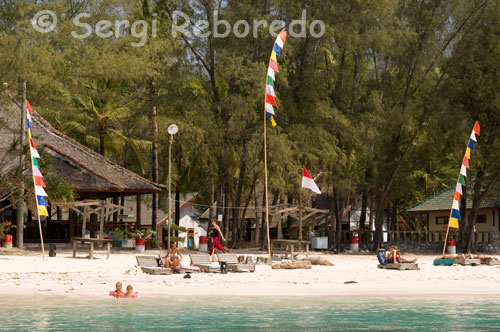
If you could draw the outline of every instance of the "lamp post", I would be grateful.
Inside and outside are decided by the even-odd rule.
[[[178,129],[177,125],[173,124],[168,127],[168,133],[170,134],[169,147],[169,166],[168,187],[168,249],[170,249],[171,243],[170,239],[171,229],[170,224],[171,226],[171,153],[174,136],[178,131]]]

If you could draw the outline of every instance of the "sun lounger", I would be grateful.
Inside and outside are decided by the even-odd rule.
[[[494,265],[500,265],[500,260],[492,258],[493,257],[486,257],[488,258],[481,259],[481,264],[485,265],[489,265],[493,266]]]
[[[419,270],[418,264],[414,263],[389,263],[389,264],[382,265],[384,264],[378,264],[378,268],[386,269],[405,270]]]
[[[240,263],[238,258],[236,254],[230,253],[217,253],[217,255],[219,262],[225,262],[227,265],[228,271],[235,272],[254,272],[255,270],[255,265],[251,256],[248,256],[247,259],[246,263]]]
[[[460,258],[459,258],[457,260],[456,258],[454,264],[458,264],[460,265],[467,266],[465,265],[477,266],[481,265],[481,260],[479,259]]]
[[[209,253],[205,253],[203,254],[190,254],[191,264],[193,266],[199,267],[202,272],[207,272],[211,273],[216,272],[220,272],[220,264],[216,263],[212,263],[208,254]]]
[[[433,265],[436,266],[449,266],[453,265],[456,259],[437,259],[433,261]]]
[[[173,274],[173,272],[171,268],[167,268],[159,266],[158,262],[159,258],[159,256],[136,256],[137,262],[138,264],[141,268],[144,273],[155,275],[168,275]]]

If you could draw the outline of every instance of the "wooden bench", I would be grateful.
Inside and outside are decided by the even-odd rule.
[[[271,254],[280,254],[290,255],[292,261],[294,260],[295,250],[293,249],[297,246],[300,252],[303,244],[305,247],[305,254],[308,258],[310,241],[287,240],[280,240],[276,239],[271,241]],[[276,247],[279,246],[279,248]]]
[[[383,264],[378,264],[378,268],[385,269],[404,270],[419,270],[418,264],[414,263],[388,263],[390,264],[381,265]]]
[[[239,258],[235,255],[237,254],[229,253],[217,253],[217,258],[218,256],[219,263],[224,262],[226,263],[229,271],[236,272],[254,272],[255,270],[255,263],[254,265],[253,260],[249,255],[247,258],[247,262],[245,263],[240,263]]]
[[[106,259],[110,259],[110,252],[112,241],[111,239],[104,239],[90,238],[76,237],[72,237],[71,239],[73,247],[73,257],[76,257],[77,247],[77,242],[90,243],[90,249],[82,249],[78,251],[90,252],[89,253],[89,259],[93,259],[94,249],[94,244],[97,243],[106,243],[107,247],[107,255]]]

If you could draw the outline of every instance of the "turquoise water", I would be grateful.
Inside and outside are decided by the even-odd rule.
[[[500,331],[500,297],[449,297],[436,298],[410,297],[405,298],[397,297],[317,297],[313,298],[291,297],[246,297],[160,297],[129,299],[102,298],[93,300],[89,299],[55,298],[44,297],[18,298],[9,301],[4,301],[0,309],[1,330],[57,331],[68,330],[131,331],[169,330],[192,331],[389,331]]]

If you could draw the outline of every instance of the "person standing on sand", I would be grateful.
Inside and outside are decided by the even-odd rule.
[[[224,242],[226,241],[219,226],[218,226],[216,221],[214,218],[212,221],[212,228],[209,234],[213,237],[210,251],[210,255],[211,257],[214,253],[215,249],[216,249],[224,253],[224,249],[220,242],[221,237]]]

